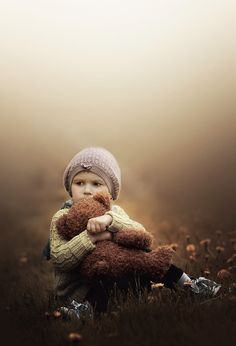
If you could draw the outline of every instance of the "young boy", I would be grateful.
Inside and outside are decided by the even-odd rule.
[[[90,219],[85,230],[74,238],[68,241],[61,238],[57,232],[56,223],[57,219],[67,212],[74,202],[76,202],[85,197],[91,197],[98,192],[109,192],[112,198],[112,201],[116,201],[119,195],[121,186],[121,174],[119,166],[116,160],[112,154],[104,148],[96,147],[90,147],[82,150],[74,156],[67,166],[63,175],[63,182],[66,190],[69,194],[71,198],[63,206],[52,218],[50,230],[50,255],[54,269],[54,287],[58,303],[70,307],[79,318],[80,312],[89,308],[89,303],[99,311],[106,311],[110,289],[113,287],[103,286],[101,283],[91,286],[80,278],[78,266],[85,256],[91,252],[96,246],[97,242],[105,240],[112,240],[112,232],[118,232],[126,229],[145,230],[143,225],[129,218],[122,208],[112,203],[112,209],[101,216]],[[193,292],[211,292],[214,294],[219,290],[220,286],[213,282],[204,278],[193,280],[179,268],[171,264],[169,269],[162,280],[166,287],[173,288],[175,284],[183,286],[186,281],[190,281]],[[128,288],[129,282],[124,281],[117,284],[119,287]],[[141,284],[150,288],[150,283],[142,282]],[[135,278],[130,278],[130,283],[134,282]]]

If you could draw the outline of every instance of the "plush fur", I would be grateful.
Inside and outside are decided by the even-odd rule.
[[[80,276],[91,282],[104,278],[117,279],[137,273],[144,278],[155,282],[159,282],[167,270],[169,269],[174,251],[168,246],[163,246],[153,250],[150,250],[152,244],[153,238],[151,234],[145,231],[128,229],[114,233],[112,241],[105,240],[96,243],[96,248],[84,258],[79,267]],[[86,229],[87,223],[90,218],[96,217],[102,215],[111,208],[110,201],[110,194],[99,193],[91,198],[84,198],[77,202],[70,208],[69,212],[58,219],[57,224],[58,233],[65,239],[69,240]]]

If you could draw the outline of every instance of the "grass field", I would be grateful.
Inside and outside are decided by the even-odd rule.
[[[28,206],[27,211],[23,206],[14,212],[14,218],[12,211],[5,211],[1,216],[2,241],[1,247],[1,337],[5,345],[65,345],[69,344],[94,345],[201,345],[235,345],[236,339],[236,254],[236,234],[233,230],[221,231],[208,227],[202,227],[202,232],[195,232],[194,228],[178,227],[172,237],[168,236],[168,244],[172,240],[172,245],[176,250],[180,263],[188,273],[197,276],[202,274],[222,283],[225,290],[223,294],[213,299],[209,299],[192,295],[180,289],[176,291],[153,286],[152,294],[145,292],[137,300],[130,294],[124,299],[121,294],[119,299],[109,306],[109,311],[93,321],[82,321],[66,320],[55,314],[57,308],[52,289],[52,265],[41,257],[41,252],[45,242],[47,230],[42,233],[42,227],[46,227],[50,217],[46,212],[47,204],[44,211],[43,207],[40,213],[35,213],[32,206]],[[227,292],[227,287],[231,287],[231,293]]]

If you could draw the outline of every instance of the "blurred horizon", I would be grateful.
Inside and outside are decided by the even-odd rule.
[[[87,146],[102,146],[111,151],[119,162],[122,173],[122,191],[117,203],[127,207],[132,216],[145,224],[155,227],[155,223],[167,219],[182,222],[193,219],[209,219],[224,229],[235,229],[236,164],[235,65],[236,51],[234,34],[236,27],[235,15],[236,5],[233,1],[206,0],[128,1],[81,1],[18,1],[8,0],[0,3],[0,44],[1,62],[0,66],[1,118],[1,176],[2,208],[13,214],[21,203],[21,209],[42,210],[48,223],[52,215],[67,197],[62,185],[62,174],[68,162],[78,151]]]

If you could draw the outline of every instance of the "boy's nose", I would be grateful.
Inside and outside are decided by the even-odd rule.
[[[88,195],[87,194],[89,195],[92,194],[91,187],[89,184],[85,184],[84,189],[84,194]]]

